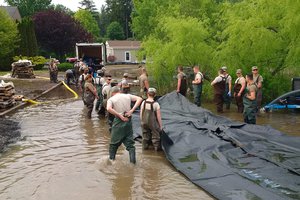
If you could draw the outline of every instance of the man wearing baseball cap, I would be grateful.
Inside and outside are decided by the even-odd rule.
[[[131,118],[132,114],[142,101],[142,98],[134,95],[120,93],[119,86],[115,86],[111,88],[112,97],[108,99],[107,104],[107,111],[115,116],[112,126],[111,133],[111,139],[109,149],[109,160],[115,160],[116,153],[119,147],[122,143],[125,145],[126,149],[129,153],[130,162],[134,164],[136,163],[135,146],[134,147],[133,132]],[[133,108],[131,108],[131,102],[135,102]]]
[[[225,107],[228,111],[230,108],[231,98],[232,82],[232,77],[228,74],[227,69],[226,65],[225,67],[224,65],[221,69],[223,70],[223,74],[226,80],[225,90],[224,95],[224,99]]]
[[[130,86],[128,80],[129,75],[128,73],[124,73],[123,78],[121,82],[119,84],[121,91],[121,92],[126,94],[130,92]]]
[[[162,122],[161,117],[160,106],[157,101],[155,103],[154,98],[156,94],[156,89],[154,88],[149,88],[147,92],[147,98],[146,100],[142,102],[141,106],[140,117],[142,132],[142,144],[143,150],[147,150],[148,149],[150,144],[152,143],[154,147],[154,150],[157,151],[161,149],[160,134],[160,133],[162,129]]]

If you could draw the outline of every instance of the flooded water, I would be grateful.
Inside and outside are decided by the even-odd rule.
[[[289,135],[296,136],[300,136],[300,111],[292,110],[274,110],[274,111],[266,113],[259,113],[257,117],[257,124],[260,125],[264,125],[271,126],[276,129],[281,131]],[[224,108],[224,113],[220,114],[220,115],[234,120],[243,122],[243,115],[240,113],[236,113],[237,109],[235,104],[232,104],[230,110],[225,110]],[[212,104],[203,104],[204,108],[208,109],[215,113],[216,113],[216,106]]]
[[[118,152],[115,163],[108,162],[108,146],[110,137],[106,123],[104,119],[98,119],[95,112],[91,120],[84,118],[85,112],[82,101],[63,100],[45,104],[28,107],[20,111],[12,117],[20,121],[22,140],[11,146],[6,152],[1,155],[0,164],[0,199],[7,200],[29,199],[48,200],[60,200],[65,199],[80,200],[85,199],[89,200],[110,199],[212,199],[212,198],[177,172],[167,161],[162,152],[156,153],[150,151],[142,152],[140,143],[136,143],[137,151],[137,166],[132,166],[129,162],[128,152],[122,147]]]
[[[110,135],[104,119],[98,119],[94,112],[92,119],[86,119],[82,101],[69,99],[54,100],[45,104],[27,107],[11,117],[20,122],[22,140],[10,146],[8,150],[0,155],[0,199],[7,200],[29,199],[48,200],[61,200],[70,199],[74,200],[125,199],[214,199],[194,185],[171,166],[166,159],[163,152],[142,151],[140,143],[136,142],[137,152],[137,166],[129,164],[128,153],[123,147],[119,149],[116,161],[112,163],[108,161],[108,150]],[[258,122],[262,124],[271,124],[292,135],[299,135],[300,115],[292,113],[273,113],[259,117]],[[241,119],[241,115],[233,112],[224,114],[224,116]],[[208,108],[213,105],[203,105]]]

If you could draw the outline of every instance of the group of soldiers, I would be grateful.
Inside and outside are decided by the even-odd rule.
[[[236,72],[237,79],[236,79],[232,88],[232,77],[228,74],[227,67],[223,66],[218,70],[218,75],[211,83],[214,89],[214,100],[216,107],[218,113],[223,113],[224,104],[226,109],[230,109],[231,100],[232,96],[232,91],[237,107],[237,112],[242,113],[244,118],[244,122],[251,124],[256,124],[256,118],[257,112],[261,106],[262,98],[262,88],[263,78],[258,72],[258,67],[253,65],[252,69],[252,73],[247,74],[245,78],[243,75],[241,69],[237,69]],[[194,97],[194,102],[197,106],[201,106],[201,101],[202,89],[204,78],[203,74],[200,71],[199,66],[194,66],[193,69],[195,76],[194,80],[192,82]],[[187,76],[183,71],[183,67],[179,65],[178,69],[178,73],[177,77],[178,81],[177,86],[177,92],[185,96],[187,92]]]
[[[95,110],[99,115],[103,114],[107,117],[111,134],[111,139],[109,149],[109,160],[115,160],[118,147],[123,143],[129,153],[129,158],[131,163],[136,163],[136,159],[131,118],[134,111],[140,107],[140,117],[142,132],[142,146],[144,150],[148,149],[152,146],[156,151],[161,149],[160,136],[162,129],[162,123],[159,103],[154,100],[157,92],[155,88],[150,87],[147,71],[144,67],[140,66],[140,74],[139,78],[140,88],[140,96],[136,95],[130,94],[130,85],[128,79],[128,73],[124,73],[123,79],[119,82],[112,78],[108,73],[107,75],[104,69],[98,70],[94,78],[88,67],[81,68],[82,73],[78,78],[84,104],[87,108],[87,117],[90,118],[94,107],[94,101],[96,100]],[[258,68],[254,65],[251,72],[244,77],[240,68],[236,72],[237,77],[232,88],[232,78],[227,72],[227,67],[223,67],[219,69],[218,75],[211,83],[214,89],[214,99],[217,108],[217,112],[223,112],[224,103],[226,109],[230,109],[230,104],[232,93],[237,105],[237,111],[243,113],[245,123],[256,124],[256,112],[261,103],[261,91],[263,79],[258,73]],[[194,102],[197,106],[201,106],[201,99],[204,77],[200,70],[199,66],[193,66],[194,78],[192,82],[194,96]],[[187,77],[183,71],[183,67],[179,65],[177,79],[177,92],[186,97],[187,92]]]
[[[130,85],[128,79],[129,74],[124,72],[123,79],[119,82],[112,78],[111,75],[105,73],[105,70],[97,70],[97,74],[94,78],[87,68],[83,68],[83,71],[79,78],[80,89],[82,92],[82,100],[87,109],[87,118],[91,118],[91,115],[94,108],[94,101],[96,100],[95,110],[100,115],[106,115],[111,134],[111,139],[109,149],[109,160],[115,160],[118,147],[123,143],[128,151],[130,162],[134,164],[136,163],[136,159],[131,118],[134,111],[140,106],[140,117],[142,132],[142,144],[144,150],[146,150],[153,146],[153,150],[157,151],[161,149],[160,137],[160,133],[162,129],[162,124],[159,104],[154,99],[157,92],[155,88],[149,87],[148,75],[146,70],[144,67],[140,67],[140,73],[139,79],[140,87],[140,96],[130,94]],[[133,105],[132,102],[136,102]]]

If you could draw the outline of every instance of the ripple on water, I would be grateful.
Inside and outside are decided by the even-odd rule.
[[[143,152],[140,144],[136,144],[137,150],[137,162],[135,166],[129,163],[128,152],[121,146],[118,152],[115,162],[108,162],[109,132],[105,120],[99,120],[94,112],[92,120],[84,118],[85,112],[81,101],[60,102],[28,107],[18,112],[14,117],[21,125],[21,134],[27,138],[12,146],[11,150],[2,155],[0,162],[0,199],[37,199],[41,200],[68,199],[76,200],[83,199],[95,200],[102,199],[204,199],[211,199],[206,194],[183,177],[166,161],[163,153]]]

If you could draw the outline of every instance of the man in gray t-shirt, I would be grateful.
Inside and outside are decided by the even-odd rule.
[[[109,159],[114,160],[118,147],[123,143],[129,152],[130,162],[134,164],[136,163],[135,152],[135,148],[134,144],[131,117],[132,114],[142,101],[142,98],[134,95],[128,94],[122,94],[117,86],[113,86],[111,90],[112,97],[109,98],[107,102],[107,111],[115,116],[112,126],[111,133],[111,139],[109,149]],[[132,109],[131,107],[131,101],[136,101]]]

